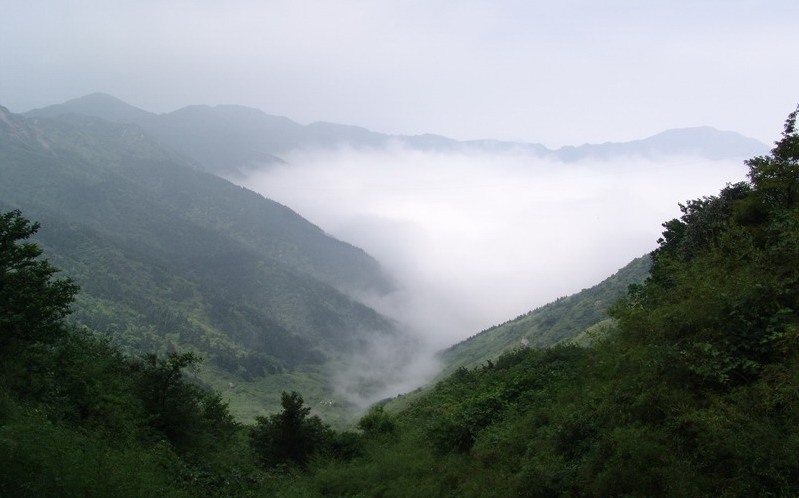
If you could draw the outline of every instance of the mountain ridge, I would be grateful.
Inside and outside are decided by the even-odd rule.
[[[206,170],[220,174],[234,174],[253,167],[265,167],[286,162],[282,156],[294,150],[343,147],[366,148],[383,148],[395,143],[414,149],[432,151],[482,152],[516,151],[564,162],[597,159],[601,160],[622,156],[658,157],[696,155],[710,159],[743,158],[768,152],[768,147],[760,142],[731,131],[723,131],[707,126],[700,126],[668,130],[646,138],[624,142],[608,142],[601,144],[587,144],[550,149],[541,144],[485,139],[461,141],[434,134],[406,135],[393,135],[376,132],[357,126],[317,121],[304,126],[286,117],[270,115],[260,110],[238,105],[192,105],[168,113],[156,114],[133,107],[108,94],[91,94],[87,96],[23,113],[29,117],[52,117],[67,113],[87,114],[114,122],[126,121],[137,124],[161,141],[198,162]]]

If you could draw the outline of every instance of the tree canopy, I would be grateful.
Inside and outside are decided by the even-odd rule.
[[[263,465],[268,467],[283,464],[296,464],[302,466],[307,464],[311,455],[324,449],[332,437],[332,432],[329,426],[325,425],[318,416],[310,416],[310,408],[305,406],[303,398],[298,392],[282,392],[281,399],[282,412],[265,417],[258,417],[250,436],[251,444],[258,455]]]
[[[70,306],[79,288],[70,280],[53,278],[58,270],[43,259],[38,259],[42,252],[36,244],[27,241],[39,228],[38,224],[25,219],[17,209],[0,215],[0,347],[9,348],[16,344],[51,340],[63,331],[62,319],[70,312]]]

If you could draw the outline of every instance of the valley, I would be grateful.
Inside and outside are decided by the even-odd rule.
[[[578,494],[738,494],[754,489],[780,494],[792,490],[794,438],[773,439],[795,420],[779,407],[792,387],[795,350],[795,112],[772,153],[747,160],[747,180],[729,183],[718,193],[678,205],[680,216],[664,223],[655,249],[642,257],[635,241],[641,236],[622,214],[624,184],[602,197],[617,224],[596,226],[596,241],[589,224],[598,222],[580,211],[549,220],[551,231],[541,229],[525,210],[531,238],[510,211],[488,210],[497,200],[480,205],[487,219],[511,219],[513,229],[487,238],[478,216],[441,191],[455,213],[467,213],[461,227],[494,250],[476,245],[460,253],[462,231],[447,235],[457,242],[438,255],[416,242],[435,230],[423,219],[443,219],[443,224],[457,228],[447,213],[426,208],[430,193],[403,201],[418,206],[421,217],[363,218],[356,227],[348,212],[375,206],[365,191],[341,195],[332,178],[347,173],[346,162],[388,154],[403,139],[404,182],[426,189],[419,178],[431,157],[452,178],[453,158],[486,158],[486,146],[504,150],[492,165],[494,174],[508,167],[507,146],[514,149],[525,187],[565,173],[575,192],[556,188],[565,197],[554,204],[588,200],[598,191],[577,194],[580,175],[588,185],[615,176],[620,163],[637,182],[678,171],[691,177],[691,188],[718,181],[735,157],[761,146],[742,137],[700,129],[699,150],[683,131],[630,143],[549,151],[527,145],[386,136],[364,130],[273,121],[297,132],[292,148],[311,145],[309,151],[260,147],[208,158],[199,145],[212,142],[197,130],[211,108],[188,108],[190,127],[97,95],[20,115],[0,107],[0,211],[4,255],[0,317],[6,336],[4,366],[0,370],[0,456],[18,476],[0,475],[0,491],[69,495],[82,488],[103,495],[104,486],[150,495],[168,489],[168,496],[556,496],[572,488]],[[329,160],[332,176],[311,170],[329,184],[331,196],[292,196],[290,188],[308,186],[307,154]],[[255,119],[252,136],[273,138],[261,126],[272,117],[242,108],[212,108],[229,119]],[[58,448],[81,447],[85,458],[74,452],[33,454],[33,442],[45,436]],[[370,177],[375,199],[397,200],[403,191],[377,187],[385,176]],[[559,258],[527,250],[504,252],[527,241],[563,252]],[[582,218],[584,239],[554,229]],[[288,205],[295,199],[303,212],[317,213],[326,228],[319,228]],[[740,423],[749,429],[745,452],[730,434]],[[510,254],[552,268],[527,282],[534,271]],[[550,191],[526,188],[536,202],[552,202]],[[637,200],[641,213],[662,215],[652,195],[652,206]],[[124,485],[124,474],[143,461],[144,472]],[[614,274],[597,284],[574,288],[597,278],[585,269]],[[527,306],[514,320],[498,305]],[[780,460],[751,438],[763,433]],[[80,467],[75,481],[63,482],[67,466]],[[744,463],[756,453],[763,468],[751,469]],[[503,266],[516,269],[517,282],[501,274]],[[245,187],[274,191],[279,202]],[[561,295],[548,303],[535,289]],[[671,195],[673,186],[661,182],[661,195]],[[620,260],[629,262],[615,272],[606,269]],[[396,227],[401,238],[380,238]],[[33,484],[35,474],[54,478]],[[482,179],[478,169],[461,171]]]
[[[585,217],[587,213],[558,213],[544,226],[526,216],[531,206],[519,205],[487,216],[506,220],[508,227],[492,236],[511,239],[495,248],[468,205],[442,191],[442,202],[466,215],[461,221],[445,216],[440,224],[465,227],[470,233],[468,240],[425,222],[443,215],[434,199],[424,197],[429,179],[418,177],[420,158],[449,177],[475,152],[495,175],[512,150],[521,182],[551,183],[552,169],[600,170],[613,159],[639,157],[625,167],[640,169],[688,155],[710,164],[705,176],[717,179],[735,158],[764,146],[739,135],[707,129],[674,131],[636,142],[551,150],[539,145],[485,140],[465,142],[430,136],[392,136],[336,124],[304,125],[240,106],[193,106],[163,115],[140,110],[106,94],[94,94],[18,115],[4,111],[2,200],[5,210],[18,208],[44,225],[38,239],[55,263],[81,286],[72,320],[102,333],[130,353],[194,350],[205,359],[196,371],[197,381],[223,394],[237,418],[247,422],[278,409],[279,393],[290,389],[304,393],[313,410],[342,426],[373,402],[413,389],[461,365],[475,366],[518,343],[520,336],[489,348],[482,337],[501,337],[503,328],[437,354],[469,333],[495,324],[507,316],[570,293],[622,265],[630,256],[577,260],[531,248],[571,246],[567,239],[541,246],[534,236]],[[575,336],[602,319],[610,296],[587,318],[567,325],[553,338],[531,331],[533,346],[547,346]],[[573,225],[583,244],[604,252],[603,242],[632,236],[635,225],[628,221],[617,234],[612,227],[594,240],[583,223]],[[413,202],[419,215],[370,213],[369,198]],[[338,179],[369,179],[365,185],[378,185],[391,176],[405,190],[337,190]],[[318,155],[326,167],[309,175],[301,151]],[[362,157],[386,166],[358,172],[346,167]],[[382,154],[397,147],[416,155],[404,164]],[[324,223],[325,231],[307,221],[287,206],[295,206]],[[479,350],[471,361],[454,360],[452,350]],[[504,267],[469,270],[492,260],[507,260]],[[528,224],[529,242],[517,235],[515,224]],[[523,272],[539,275],[528,284],[511,276]],[[467,173],[479,183],[483,173],[466,163]],[[234,183],[274,195],[282,205]],[[488,299],[489,286],[509,289]],[[352,241],[378,256],[379,260],[342,240]],[[463,261],[455,244],[470,247]],[[361,215],[368,222],[361,228],[353,224]],[[515,245],[530,253],[504,252]],[[329,190],[315,189],[315,181],[325,182]],[[583,280],[570,281],[566,267]],[[617,286],[611,296],[619,296],[627,283]],[[641,282],[646,274],[640,271],[631,282]],[[524,324],[518,330],[534,331],[536,326]],[[608,209],[628,201],[616,198]],[[310,196],[291,195],[295,191],[308,191]],[[594,213],[606,208],[589,204]],[[654,220],[665,215],[654,209]],[[552,202],[542,191],[542,202]]]

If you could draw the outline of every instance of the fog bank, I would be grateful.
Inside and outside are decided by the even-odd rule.
[[[679,216],[678,202],[716,193],[728,182],[743,180],[747,169],[741,161],[713,161],[691,158],[658,161],[636,158],[563,164],[522,154],[474,154],[423,152],[395,147],[389,150],[333,150],[295,153],[286,157],[287,164],[250,173],[236,182],[292,208],[334,236],[361,247],[378,259],[400,284],[400,290],[386,297],[363,296],[369,305],[409,326],[433,348],[445,347],[487,327],[502,322],[560,297],[596,284],[632,259],[654,249],[663,221]]]

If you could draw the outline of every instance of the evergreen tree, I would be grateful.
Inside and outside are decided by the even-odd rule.
[[[262,464],[267,467],[283,464],[293,463],[302,466],[306,465],[312,454],[325,448],[331,440],[332,432],[330,428],[322,422],[318,416],[309,416],[311,408],[303,406],[304,401],[301,395],[293,391],[289,393],[283,392],[281,398],[282,412],[265,417],[257,417],[255,426],[250,435],[251,444],[259,456]]]
[[[45,260],[37,259],[43,251],[33,242],[26,242],[39,228],[38,223],[32,223],[23,217],[18,209],[0,215],[0,350],[8,352],[16,345],[44,341],[50,341],[64,332],[62,320],[68,313],[78,288],[70,279],[53,279],[54,274],[58,271]]]

